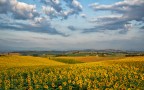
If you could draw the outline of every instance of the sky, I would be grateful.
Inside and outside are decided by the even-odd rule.
[[[94,49],[108,49],[129,50],[139,50],[144,51],[144,12],[143,14],[144,8],[144,0],[0,0],[0,51],[23,50],[71,50]]]

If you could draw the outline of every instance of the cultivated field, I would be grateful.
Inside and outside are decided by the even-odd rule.
[[[75,57],[69,56],[60,56],[62,57],[57,57],[51,58],[57,60],[58,61],[71,60],[77,61],[78,63],[78,61],[81,62],[96,62],[101,61],[114,60],[118,60],[123,58],[125,57],[105,57],[91,56],[79,56]]]
[[[50,60],[46,58],[37,57],[27,56],[21,56],[16,55],[12,56],[1,56],[0,59],[0,66],[1,68],[0,69],[3,69],[3,67],[6,68],[18,67],[29,66],[38,66],[42,65],[51,66],[60,65],[64,65],[64,63],[58,62],[51,60]]]
[[[35,57],[27,56],[1,56],[0,59],[0,90],[144,90],[144,57],[131,57],[114,60],[104,60],[97,62],[79,63],[80,62],[79,60],[77,64],[68,64],[62,63],[57,60],[50,60],[46,58]],[[75,63],[76,61],[80,59],[76,59],[75,58]],[[89,59],[92,58],[93,57],[89,57]],[[70,60],[72,60],[71,57]],[[66,62],[65,59],[64,62]]]

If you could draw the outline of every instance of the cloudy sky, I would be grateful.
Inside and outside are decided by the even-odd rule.
[[[144,50],[144,0],[0,0],[0,51],[11,50],[56,50],[89,49],[111,49],[134,50]]]

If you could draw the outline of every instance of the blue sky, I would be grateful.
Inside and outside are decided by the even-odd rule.
[[[142,0],[84,0],[0,0],[0,51],[19,50],[60,50],[93,49],[111,49],[134,50],[144,50],[144,13],[142,12],[144,9],[144,1]]]

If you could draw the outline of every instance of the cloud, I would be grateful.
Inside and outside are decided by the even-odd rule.
[[[87,18],[87,15],[85,14],[81,14],[79,15],[83,18]]]
[[[62,9],[61,5],[60,0],[40,0],[41,2],[42,3],[43,3],[47,6],[54,8],[57,12],[60,12]]]
[[[57,18],[66,19],[70,16],[73,15],[77,15],[82,11],[82,7],[81,3],[76,0],[62,0],[64,1],[56,0],[40,0],[42,4],[43,3],[46,5],[42,6],[42,8],[43,12],[51,19]],[[67,3],[65,4],[61,2],[63,2]]]
[[[104,16],[106,17],[101,17],[94,19],[93,19],[88,22],[92,23],[96,23],[98,25],[93,26],[95,27],[89,28],[84,29],[83,33],[98,32],[102,32],[104,30],[116,30],[123,29],[123,31],[126,31],[127,28],[125,26],[127,21],[126,20],[121,18],[122,17],[114,16]]]
[[[69,29],[72,31],[78,30],[73,26],[68,26],[68,30]]]
[[[92,29],[96,31],[98,30],[96,29],[108,30],[112,30],[125,29],[129,29],[130,27],[131,26],[127,26],[129,22],[135,20],[139,22],[144,21],[144,13],[142,12],[144,9],[144,1],[142,0],[126,0],[122,1],[115,3],[111,5],[103,5],[96,3],[92,3],[94,4],[88,5],[95,11],[108,11],[112,12],[113,15],[108,16],[98,17],[94,20],[90,20],[90,22],[98,24]]]
[[[139,50],[143,49],[144,51],[144,41],[143,43],[144,37],[144,33],[143,33],[133,30],[126,34],[121,34],[115,33],[118,31],[107,31],[107,30],[103,32],[105,33],[98,32],[96,33],[84,34],[80,34],[76,33],[66,38],[59,35],[54,35],[56,36],[46,34],[29,32],[21,32],[17,31],[15,32],[3,31],[1,32],[0,30],[0,45],[3,46],[1,45],[5,46],[5,49],[9,49],[7,48],[13,49],[13,47],[18,46],[20,47],[16,47],[16,49],[20,49],[25,48],[25,50],[38,50],[36,49],[43,50],[61,50],[80,49],[128,49]],[[0,50],[2,50],[1,48]]]
[[[39,13],[35,10],[36,6],[34,5],[29,5],[25,3],[19,2],[18,1],[16,5],[15,3],[15,6],[12,10],[14,18],[19,19],[31,19],[36,17],[39,16]]]
[[[144,26],[142,26],[141,29],[144,29]]]
[[[28,23],[24,22],[26,23],[22,22],[24,23],[20,22],[15,22],[17,21],[10,23],[0,23],[0,29],[3,30],[8,30],[23,31],[35,32],[40,33],[46,33],[52,35],[60,35],[66,37],[67,37],[67,35],[58,31],[56,31],[58,30],[54,28],[56,27],[53,27],[48,19],[44,17],[37,17],[39,18],[35,18],[34,21],[30,22],[32,23]]]
[[[81,4],[81,3],[76,0],[64,0],[66,3],[67,7],[71,8],[70,9],[66,11],[63,12],[64,19],[65,18],[66,18],[71,15],[75,15],[73,14],[77,15],[81,12],[83,8]]]
[[[94,8],[92,9],[96,11],[101,10],[108,10],[113,12],[114,13],[118,13],[124,15],[121,17],[129,19],[132,20],[130,19],[137,20],[142,20],[143,16],[144,18],[144,13],[142,12],[141,12],[144,8],[144,1],[140,0],[131,0],[133,1],[129,0],[123,0],[125,1],[118,2],[114,4],[110,5],[102,5],[95,3],[90,5],[91,8]]]
[[[50,18],[45,17],[36,11],[37,8],[36,5],[29,4],[22,2],[20,2],[16,0],[0,0],[0,29],[3,30],[8,30],[25,31],[41,33],[45,33],[53,35],[60,35],[65,37],[69,35],[66,35],[57,30],[56,29],[51,23],[52,22],[48,19]],[[53,17],[58,16],[53,14],[58,12],[58,9],[54,8],[43,7],[43,10],[44,8],[46,14],[51,17]],[[53,2],[53,4],[58,5],[59,5],[58,2]]]
[[[34,5],[27,4],[22,2],[18,2],[17,0],[1,0],[0,3],[0,14],[8,14],[9,13],[13,18],[18,19],[32,19],[39,16],[39,14],[36,10],[36,6]]]
[[[67,4],[68,7],[75,10],[76,14],[77,13],[80,11],[82,11],[82,5],[80,4],[81,3],[76,0],[64,0]]]
[[[73,15],[77,15],[82,11],[82,7],[81,3],[76,0],[62,0],[64,1],[56,0],[41,0],[39,1],[45,5],[43,7],[42,5],[42,10],[50,19],[57,18],[66,19],[70,16]],[[11,15],[14,19],[20,19],[18,20],[23,19],[23,20],[30,19],[35,19],[33,18],[38,17],[40,16],[40,12],[39,14],[36,9],[37,9],[36,5],[29,4],[22,2],[20,2],[16,0],[0,0],[0,14],[7,14]]]
[[[44,13],[48,16],[49,16],[50,19],[57,18],[59,13],[52,7],[50,7],[42,6],[42,9]]]
[[[98,28],[96,29],[102,29],[102,30],[106,29],[111,30],[115,30],[125,27],[123,26],[124,24],[127,20],[124,19],[119,16],[104,16],[106,17],[102,16],[104,17],[98,17],[95,19],[90,20],[91,23],[97,23],[97,26],[94,26]]]
[[[72,9],[62,12],[61,17],[62,15],[62,19],[66,19],[70,16],[75,14],[75,11]]]

